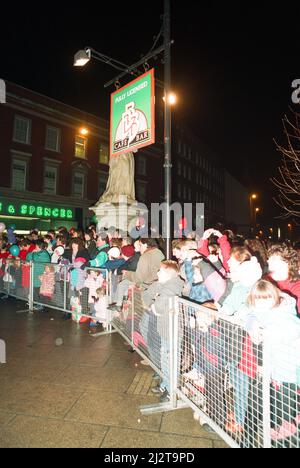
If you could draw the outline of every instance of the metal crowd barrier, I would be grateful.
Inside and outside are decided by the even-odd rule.
[[[148,359],[152,368],[161,376],[162,384],[170,392],[170,403],[140,408],[143,414],[149,414],[153,412],[174,410],[185,405],[193,410],[195,419],[202,425],[206,423],[232,448],[300,448],[300,324],[296,321],[293,336],[286,335],[286,331],[277,328],[278,337],[272,339],[261,329],[255,330],[258,337],[255,341],[246,330],[245,325],[230,317],[221,317],[216,311],[180,298],[174,299],[160,316],[145,307],[143,300],[143,292],[135,287],[131,287],[121,312],[116,312],[112,318],[112,325],[142,357]]]
[[[229,446],[236,448],[300,448],[300,320],[293,316],[282,329],[275,319],[272,333],[257,328],[253,331],[249,325],[230,317],[222,317],[215,311],[181,298],[174,298],[160,304],[159,308],[148,307],[152,296],[132,284],[125,295],[121,311],[114,311],[107,308],[116,296],[119,280],[106,270],[93,268],[81,269],[80,265],[35,264],[16,260],[5,260],[0,267],[0,293],[27,301],[29,310],[43,306],[70,314],[78,324],[85,320],[103,324],[107,333],[118,332],[143,359],[148,359],[152,368],[159,374],[163,386],[169,393],[171,401],[141,408],[143,414],[173,410],[185,406],[193,409],[195,418],[202,425],[207,422]]]
[[[78,323],[88,322],[101,323],[105,329],[111,331],[111,319],[108,307],[111,302],[111,273],[107,270],[96,268],[81,268],[83,264],[67,265],[59,264],[26,262],[13,259],[2,260],[0,282],[0,291],[3,295],[26,301],[28,302],[28,310],[32,311],[44,307],[71,314],[74,321]]]

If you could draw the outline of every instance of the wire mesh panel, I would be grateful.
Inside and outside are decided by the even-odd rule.
[[[220,318],[214,310],[199,306],[190,302],[178,300],[179,315],[178,340],[180,344],[178,352],[177,382],[180,396],[190,403],[195,412],[195,417],[199,419],[200,423],[210,422],[220,435],[233,446],[248,447],[262,447],[264,442],[263,435],[263,413],[262,350],[262,344],[255,345],[248,334],[241,326],[226,319]]]
[[[4,266],[4,273],[0,282],[1,286],[1,291],[10,296],[22,300],[29,300],[30,287],[31,275],[31,264],[28,262],[22,261],[19,259],[6,259]]]
[[[45,263],[41,263],[33,262],[33,269],[32,279],[33,291],[33,303],[39,305],[64,311],[65,306],[65,282],[68,276],[68,272],[67,267],[59,264]]]
[[[110,276],[107,270],[103,270],[95,268],[81,268],[85,265],[79,263],[75,266],[71,265],[67,265],[44,263],[35,263],[33,266],[33,300],[35,304],[71,313],[73,320],[79,323],[91,322],[96,324],[102,324],[105,328],[108,326],[109,316],[107,309],[110,293]]]
[[[135,345],[149,360],[153,368],[161,375],[162,379],[160,387],[169,391],[170,383],[170,327],[170,309],[168,301],[162,302],[157,298],[151,301],[151,288],[155,288],[155,284],[146,291],[142,291],[136,288],[133,295],[135,316],[133,326],[133,340]],[[151,305],[149,306],[150,301]]]
[[[9,271],[10,265],[10,260],[8,259],[1,259],[0,262],[0,291],[4,296],[4,297],[9,295],[12,288],[13,279],[12,278]]]
[[[87,268],[83,269],[79,266],[74,267],[72,266],[68,268],[69,277],[66,280],[66,310],[72,313],[72,319],[78,323],[83,323],[88,322],[92,326],[96,327],[101,324],[106,329],[109,324],[109,313],[107,309],[109,301],[110,289],[110,276],[107,270],[95,268]]]
[[[139,311],[141,307],[139,303],[138,297],[135,293],[135,286],[129,286],[126,290],[126,294],[123,298],[122,306],[117,310],[113,309],[111,312],[112,324],[133,346],[134,344],[134,335],[133,331],[135,318],[139,316]],[[117,285],[121,285],[122,281],[118,280]],[[117,277],[113,277],[113,283],[115,278]]]
[[[266,365],[269,370],[269,380],[266,380],[266,386],[269,385],[270,405],[270,446],[274,448],[300,448],[300,321],[296,317],[294,323],[291,322],[290,327],[286,326],[276,326],[276,322],[271,325],[265,332],[265,342],[266,350],[265,357]]]

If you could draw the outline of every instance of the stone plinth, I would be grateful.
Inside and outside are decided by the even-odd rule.
[[[139,216],[145,218],[148,214],[148,210],[144,205],[140,204],[136,201],[132,203],[128,203],[128,200],[126,196],[124,197],[121,196],[118,203],[100,203],[95,206],[90,208],[90,210],[94,211],[98,222],[97,229],[98,231],[104,228],[115,227],[124,231],[129,232],[136,226],[136,220]]]

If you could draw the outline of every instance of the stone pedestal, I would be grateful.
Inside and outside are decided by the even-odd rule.
[[[114,227],[116,228],[130,233],[134,228],[136,224],[136,219],[139,217],[147,218],[148,214],[148,210],[144,205],[140,204],[136,201],[132,203],[128,203],[128,200],[126,196],[120,196],[118,203],[100,203],[95,206],[90,208],[90,210],[94,211],[98,221],[97,229],[99,233],[99,231],[104,228]]]

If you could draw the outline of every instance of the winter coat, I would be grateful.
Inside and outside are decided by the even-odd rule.
[[[45,272],[41,275],[40,279],[41,283],[40,291],[40,295],[43,296],[47,297],[51,299],[53,297],[55,284],[55,272]]]
[[[218,243],[220,246],[221,251],[223,260],[221,265],[221,269],[223,267],[227,273],[228,271],[229,273],[229,267],[228,262],[230,258],[231,250],[231,246],[228,240],[226,235],[221,236],[223,237],[218,238]],[[208,247],[209,243],[208,239],[205,239],[200,241],[198,251],[201,254],[207,258],[210,254]]]
[[[185,264],[185,275],[187,279],[187,281],[190,287],[189,294],[189,298],[194,301],[200,303],[200,304],[205,302],[210,301],[213,299],[207,288],[204,283],[194,284],[193,279],[194,281],[194,269],[192,263],[187,261]]]
[[[138,252],[136,252],[134,256],[128,259],[125,264],[121,266],[118,270],[117,274],[120,275],[125,271],[135,272],[137,268],[138,263],[141,256],[142,255]]]
[[[76,255],[75,260],[78,258],[83,258],[87,261],[91,260],[90,259],[87,249],[83,249],[83,250],[78,251]],[[73,262],[73,253],[72,249],[66,249],[63,255],[63,258],[67,259],[70,263],[71,265]]]
[[[87,248],[90,259],[94,259],[97,255],[98,251],[97,249],[96,242],[93,240],[89,240],[91,241],[86,242],[86,248]]]
[[[153,283],[147,290],[143,292],[142,297],[143,302],[145,307],[149,309],[153,304],[155,308],[155,314],[157,317],[157,330],[160,336],[165,340],[169,340],[169,304],[170,298],[174,298],[177,296],[181,296],[184,285],[184,281],[179,277],[175,277],[177,278],[172,279],[165,283],[161,283],[157,282]]]
[[[92,305],[95,301],[95,299],[93,298],[97,297],[97,292],[96,294],[97,289],[102,287],[104,282],[104,279],[102,275],[98,275],[98,277],[96,278],[92,278],[88,276],[86,280],[85,279],[84,287],[89,289],[88,303]]]
[[[162,262],[165,258],[163,254],[159,249],[155,248],[148,249],[144,254],[141,255],[138,263],[136,272],[127,272],[125,278],[139,286],[146,287],[150,285],[157,280],[157,274],[160,268]]]
[[[250,293],[251,288],[250,286],[246,286],[240,283],[241,282],[237,282],[233,284],[231,292],[224,301],[220,310],[221,314],[229,315],[234,315],[244,307],[245,307],[249,293]]]
[[[114,271],[118,269],[123,266],[126,262],[123,258],[119,258],[121,259],[109,260],[102,266],[102,268],[110,271]]]
[[[95,258],[89,262],[89,266],[96,268],[103,268],[103,265],[108,261],[108,257],[107,253],[110,249],[110,246],[107,244],[99,248],[97,248],[97,254]]]
[[[263,311],[258,311],[252,307],[248,307],[244,309],[243,314],[239,313],[239,319],[243,321],[246,329],[250,334],[254,327],[260,326],[264,331],[264,340],[265,356],[269,361],[272,379],[279,382],[297,384],[297,372],[300,366],[300,321],[296,314],[295,301],[291,302],[284,299],[282,303],[279,307]]]
[[[213,264],[207,259],[203,259],[199,264],[202,276],[203,276],[204,284],[208,291],[212,299],[217,302],[221,302],[227,294],[227,290],[229,285],[229,281],[225,277],[226,272],[221,266],[220,261],[218,266]],[[190,283],[192,278],[194,274],[194,269],[193,265],[191,261],[184,261],[185,270],[185,274],[188,282]]]
[[[95,316],[101,323],[101,321],[104,322],[108,320],[108,316],[107,305],[108,307],[107,301],[107,297],[105,296],[101,298],[100,298],[96,301],[94,305],[95,312]]]

